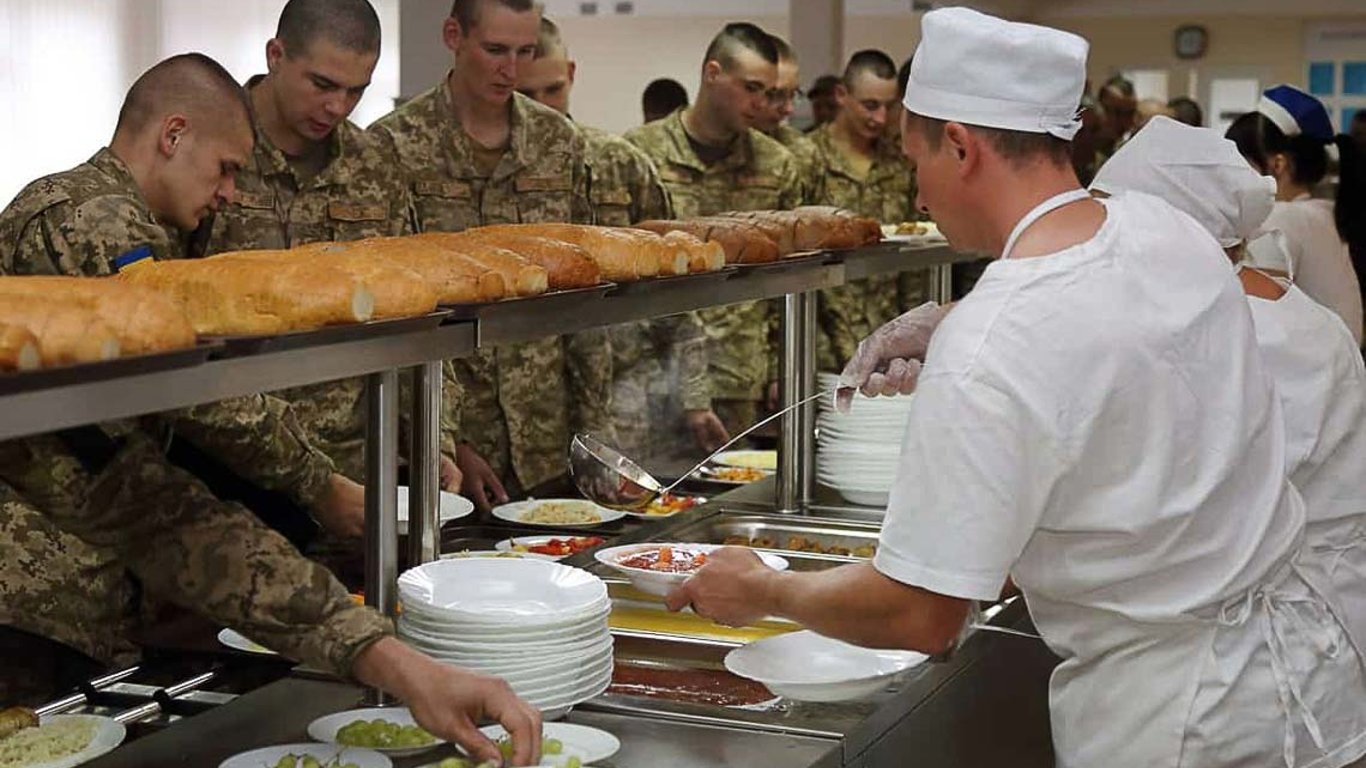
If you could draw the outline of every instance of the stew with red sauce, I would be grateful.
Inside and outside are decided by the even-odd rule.
[[[669,547],[660,547],[656,549],[643,551],[621,558],[616,562],[621,566],[661,572],[684,573],[695,571],[705,565],[707,557],[705,553]]]

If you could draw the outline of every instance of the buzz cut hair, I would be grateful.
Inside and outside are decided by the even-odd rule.
[[[779,61],[779,49],[773,37],[756,25],[745,22],[728,23],[713,39],[705,52],[704,63],[717,60],[726,70],[733,66],[740,50],[747,50],[754,53],[767,63],[777,65]]]
[[[779,62],[797,62],[797,57],[795,51],[788,41],[781,37],[776,35],[770,35],[771,38],[777,50]]]
[[[235,125],[233,118],[240,119],[245,125],[250,125],[250,110],[245,90],[221,64],[201,53],[186,53],[165,59],[144,72],[132,85],[125,98],[118,117],[115,135],[137,134],[155,121],[159,121],[171,114],[180,113],[192,119],[202,118],[205,124],[226,127]]]
[[[535,0],[453,0],[449,16],[457,21],[462,31],[467,33],[478,25],[483,8],[486,3],[491,3],[501,6],[518,13],[533,11],[539,12],[543,11],[542,3]]]
[[[364,54],[379,53],[381,45],[381,27],[379,18],[369,0],[288,0],[281,13],[275,37],[283,43],[286,55],[292,57],[305,54],[316,40],[324,39],[346,50]]]
[[[983,140],[1004,159],[1014,166],[1021,167],[1034,162],[1044,162],[1057,166],[1071,165],[1071,142],[1049,134],[993,128],[968,124],[964,124],[969,131]],[[948,121],[908,112],[908,117],[916,123],[916,127],[922,132],[931,150],[939,150]]]
[[[893,60],[884,51],[873,49],[866,49],[857,52],[850,57],[842,76],[842,82],[847,89],[852,89],[856,80],[865,73],[871,74],[878,79],[887,80],[894,80],[897,76],[897,67]]]
[[[1133,82],[1122,75],[1117,74],[1108,79],[1102,86],[1098,93],[1103,93],[1106,91],[1111,91],[1125,98],[1136,98],[1136,91]]]
[[[565,45],[558,25],[548,17],[542,15],[540,23],[534,58],[538,60],[559,54],[567,57],[568,51]]]

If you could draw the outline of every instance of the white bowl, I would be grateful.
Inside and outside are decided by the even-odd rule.
[[[406,609],[411,605],[430,615],[488,623],[515,625],[535,625],[561,621],[589,612],[607,598],[607,588],[603,581],[587,571],[548,561],[523,559],[456,559],[430,562],[405,571],[399,578],[399,591]]]
[[[454,644],[414,633],[405,629],[403,636],[424,650],[438,652],[452,659],[476,661],[487,659],[499,659],[524,661],[556,655],[585,653],[597,649],[608,634],[606,630],[570,642],[556,643],[552,642],[534,646],[511,647],[492,644],[483,644],[476,646]]]
[[[417,724],[410,710],[406,707],[383,707],[355,709],[319,717],[309,724],[307,731],[310,738],[329,744],[339,744],[337,737],[338,731],[343,727],[358,720],[382,720],[404,726],[416,726]],[[435,737],[431,743],[423,746],[402,748],[389,748],[371,747],[376,751],[392,757],[401,757],[419,754],[439,746],[444,742]]]
[[[605,608],[600,612],[590,613],[581,618],[552,625],[537,625],[525,628],[489,627],[481,625],[459,624],[442,621],[414,611],[405,611],[399,618],[400,623],[421,633],[442,639],[472,642],[501,642],[508,640],[520,644],[553,641],[578,635],[592,628],[604,625],[609,611]]]
[[[596,556],[598,561],[625,575],[637,589],[653,595],[663,596],[688,579],[694,572],[672,572],[658,571],[621,565],[619,561],[639,553],[664,547],[701,553],[709,553],[726,545],[694,543],[642,543],[614,547],[597,551]],[[787,569],[789,563],[783,558],[769,553],[755,552],[768,567],[781,571]]]
[[[510,659],[494,655],[476,659],[454,657],[437,650],[428,651],[427,655],[444,662],[501,677],[513,677],[523,680],[542,675],[554,675],[565,670],[598,663],[603,657],[612,653],[613,646],[610,637],[600,646],[568,655],[548,655],[536,658]]]
[[[353,763],[362,768],[392,768],[392,761],[386,756],[373,750],[329,744],[306,743],[273,746],[257,749],[235,755],[220,763],[218,768],[266,768],[276,765],[284,755],[311,756],[325,764],[338,758],[344,763]]]
[[[799,701],[830,702],[861,698],[881,690],[900,674],[924,662],[928,657],[918,652],[868,649],[855,646],[808,631],[799,631],[765,638],[729,652],[724,661],[726,668],[733,674],[760,682],[775,693]]]
[[[851,503],[856,505],[886,509],[889,502],[889,491],[875,490],[860,490],[840,487],[836,489],[842,498]]]
[[[556,528],[587,528],[616,520],[625,516],[622,511],[605,508],[583,499],[529,499],[495,507],[491,512],[497,518],[520,524]],[[596,512],[599,519],[593,522],[581,523],[565,523],[561,524],[531,521],[524,521],[523,517],[541,505],[548,503],[563,504]]]
[[[472,501],[456,494],[444,491],[439,493],[439,515],[440,523],[443,527],[447,522],[465,517],[474,512],[474,505]],[[399,534],[406,534],[408,530],[409,510],[409,486],[398,486],[397,507],[397,529]]]

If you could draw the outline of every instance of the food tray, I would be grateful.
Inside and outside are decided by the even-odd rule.
[[[608,294],[613,296],[646,294],[659,290],[668,290],[678,286],[718,283],[727,280],[737,272],[736,265],[728,265],[714,271],[648,278],[619,284]]]
[[[215,358],[228,358],[290,350],[311,346],[317,346],[368,339],[436,328],[449,317],[449,312],[442,309],[420,316],[378,320],[361,323],[331,326],[315,330],[299,331],[276,335],[207,337],[221,344],[222,349],[214,354]]]
[[[549,292],[536,296],[518,297],[492,302],[465,304],[442,305],[441,309],[449,312],[449,320],[467,320],[488,317],[508,311],[518,312],[526,308],[526,302],[534,302],[539,309],[552,308],[567,309],[580,303],[604,296],[612,289],[616,287],[615,283],[606,282],[593,286]]]
[[[202,340],[193,347],[166,352],[118,358],[102,362],[80,364],[23,372],[0,374],[0,395],[11,395],[29,391],[79,384],[93,383],[113,379],[196,366],[206,361],[211,355],[220,351],[222,343],[212,340]]]

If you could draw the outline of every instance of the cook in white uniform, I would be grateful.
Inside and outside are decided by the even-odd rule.
[[[995,599],[1009,577],[1021,588],[1043,639],[1062,658],[1049,693],[1055,751],[1062,766],[1342,766],[1366,753],[1366,690],[1361,659],[1331,607],[1332,589],[1313,564],[1300,562],[1304,503],[1285,478],[1283,417],[1258,353],[1245,299],[1217,243],[1191,218],[1152,196],[1125,193],[1099,203],[1080,187],[1068,158],[1085,74],[1086,43],[1074,35],[953,8],[926,13],[905,100],[903,147],[918,169],[919,199],[955,246],[1003,254],[934,332],[917,388],[876,560],[820,572],[770,572],[744,549],[721,550],[667,601],[734,625],[773,613],[860,645],[940,651],[956,637],[972,600]],[[867,379],[869,356],[882,363],[921,340],[891,339],[880,329],[845,373],[854,385]],[[892,326],[920,334],[930,324],[915,321]]]
[[[1258,348],[1275,383],[1286,424],[1286,464],[1289,477],[1306,501],[1306,541],[1331,577],[1358,647],[1366,647],[1366,488],[1360,475],[1366,468],[1366,366],[1351,334],[1336,314],[1310,298],[1293,283],[1240,264],[1240,276],[1254,320]],[[1158,116],[1108,161],[1092,183],[1092,189],[1112,194],[1133,190],[1158,196],[1192,216],[1218,240],[1235,263],[1242,261],[1245,243],[1255,237],[1271,248],[1281,239],[1276,232],[1262,233],[1261,227],[1271,209],[1276,189],[1273,180],[1257,174],[1242,158],[1234,144],[1210,130],[1186,126]]]
[[[1363,332],[1363,307],[1359,279],[1350,256],[1349,235],[1366,231],[1360,223],[1349,225],[1349,218],[1362,216],[1361,207],[1366,204],[1366,181],[1359,149],[1349,136],[1335,136],[1326,108],[1314,97],[1286,84],[1265,91],[1257,111],[1242,116],[1231,125],[1226,135],[1236,143],[1240,152],[1260,172],[1276,179],[1277,201],[1264,226],[1282,231],[1288,245],[1288,263],[1268,262],[1254,253],[1249,260],[1253,266],[1288,272],[1304,292],[1340,315],[1360,346]],[[1310,191],[1327,175],[1330,146],[1338,151],[1341,168],[1337,202],[1311,198]],[[1355,245],[1366,254],[1366,241]]]

